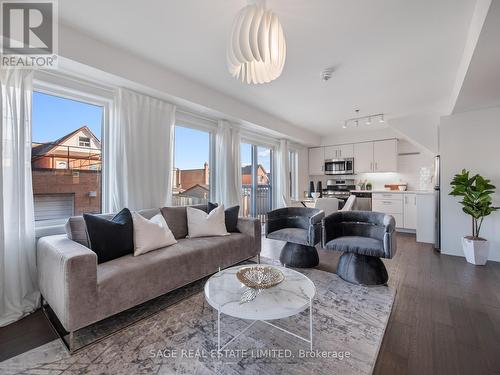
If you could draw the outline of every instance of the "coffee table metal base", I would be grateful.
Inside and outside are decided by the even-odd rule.
[[[296,334],[286,329],[264,320],[255,320],[246,327],[232,338],[228,342],[221,346],[221,333],[220,329],[221,325],[221,314],[220,309],[217,309],[218,314],[217,323],[217,348],[219,353],[249,329],[257,322],[261,322],[280,330],[292,336],[304,341],[308,343],[311,351],[312,351],[313,347],[313,323],[312,302],[312,299],[309,300],[309,339]]]

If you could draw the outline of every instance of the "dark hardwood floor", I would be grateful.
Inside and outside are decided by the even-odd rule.
[[[389,284],[397,289],[397,296],[376,364],[374,374],[423,374],[427,375],[466,374],[500,374],[500,263],[490,262],[485,267],[476,267],[467,263],[463,258],[441,255],[435,252],[430,245],[416,243],[414,235],[398,234],[398,253],[394,259],[385,261],[390,277]],[[55,338],[43,315],[38,311],[20,321],[0,329],[0,361],[41,345]],[[340,254],[320,250],[320,262],[319,269],[334,272]],[[277,257],[281,246],[280,242],[264,240],[263,255]]]

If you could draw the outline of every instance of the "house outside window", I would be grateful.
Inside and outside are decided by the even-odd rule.
[[[178,125],[175,127],[174,156],[174,164],[173,179],[172,204],[176,206],[182,206],[202,204],[206,204],[210,198],[210,160],[212,136],[210,132]]]
[[[102,131],[103,107],[82,101],[36,91],[33,93],[32,116],[32,157],[31,162],[36,226],[42,226],[63,223],[69,216],[87,213],[101,213],[102,161],[101,135]]]

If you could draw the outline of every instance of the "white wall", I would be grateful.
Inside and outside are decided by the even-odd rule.
[[[442,253],[453,255],[463,256],[461,241],[462,236],[471,234],[471,226],[469,217],[462,212],[458,199],[448,195],[450,188],[449,184],[454,174],[465,168],[492,180],[493,184],[500,188],[500,106],[489,109],[474,111],[443,117],[439,126],[441,163],[441,199]],[[486,218],[481,231],[481,236],[491,241],[490,259],[500,261],[500,213],[497,212]],[[498,192],[494,197],[495,205],[500,206],[500,196]]]
[[[403,136],[411,142],[420,147],[425,149],[432,154],[437,154],[438,148],[438,132],[437,128],[440,121],[440,115],[436,114],[421,114],[393,119],[389,119],[388,122],[391,127],[399,136]]]

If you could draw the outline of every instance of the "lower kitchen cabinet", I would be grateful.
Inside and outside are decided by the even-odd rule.
[[[403,214],[404,218],[403,223],[403,227],[406,229],[417,230],[417,198],[416,194],[412,193],[404,193],[404,205]]]
[[[372,210],[377,212],[381,212],[392,215],[395,219],[397,228],[403,228],[404,226],[403,194],[399,193],[372,193]]]
[[[372,207],[373,211],[386,213],[392,215],[395,219],[396,223],[396,227],[402,229],[415,230],[417,226],[417,202],[415,193],[389,193],[391,192],[383,193],[372,193]]]

